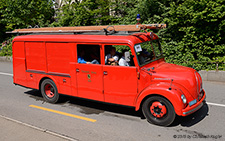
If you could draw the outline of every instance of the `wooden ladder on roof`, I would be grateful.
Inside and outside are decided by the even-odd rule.
[[[138,24],[136,25],[117,25],[93,26],[86,26],[68,27],[52,27],[36,28],[18,29],[16,29],[10,32],[6,32],[9,33],[16,33],[20,34],[35,33],[76,33],[93,32],[105,32],[105,34],[109,34],[122,31],[133,32],[138,32],[142,30],[151,29],[159,29],[166,28],[166,24],[147,24],[141,25],[143,24]]]

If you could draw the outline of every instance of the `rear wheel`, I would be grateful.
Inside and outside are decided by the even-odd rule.
[[[176,116],[174,109],[171,103],[166,99],[162,97],[158,96],[153,96],[144,101],[143,105],[142,106],[142,111],[147,120],[151,123],[154,124],[162,126],[169,126],[174,120]]]
[[[58,91],[56,86],[54,82],[55,81],[53,81],[50,79],[45,79],[41,84],[41,92],[43,97],[47,102],[52,103],[56,103],[58,101],[59,97]]]

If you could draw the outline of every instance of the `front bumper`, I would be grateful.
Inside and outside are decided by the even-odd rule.
[[[203,101],[205,100],[206,95],[204,89],[203,91],[203,95],[200,101],[199,101],[193,105],[191,106],[188,105],[185,109],[182,110],[182,115],[180,116],[186,116],[191,114],[195,112],[200,109],[203,105]]]

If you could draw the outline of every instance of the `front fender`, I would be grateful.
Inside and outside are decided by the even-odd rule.
[[[171,86],[171,90],[169,89],[171,84],[169,83],[159,83],[157,84],[153,84],[149,86],[142,91],[137,98],[135,105],[135,109],[136,111],[140,109],[141,104],[146,97],[153,95],[158,95],[164,97],[168,100],[170,101],[174,108],[175,112],[179,115],[182,113],[182,109],[186,107],[185,106],[182,101],[181,96],[183,93],[179,88],[173,85]]]

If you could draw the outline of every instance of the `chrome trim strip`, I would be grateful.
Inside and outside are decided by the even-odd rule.
[[[56,73],[52,72],[46,73],[44,71],[32,70],[26,70],[26,72],[33,73],[41,74],[50,75],[63,77],[67,77],[71,78],[72,77],[68,74]]]
[[[187,112],[183,112],[184,116],[185,115],[198,110],[199,109],[203,106],[203,101],[199,106]]]

